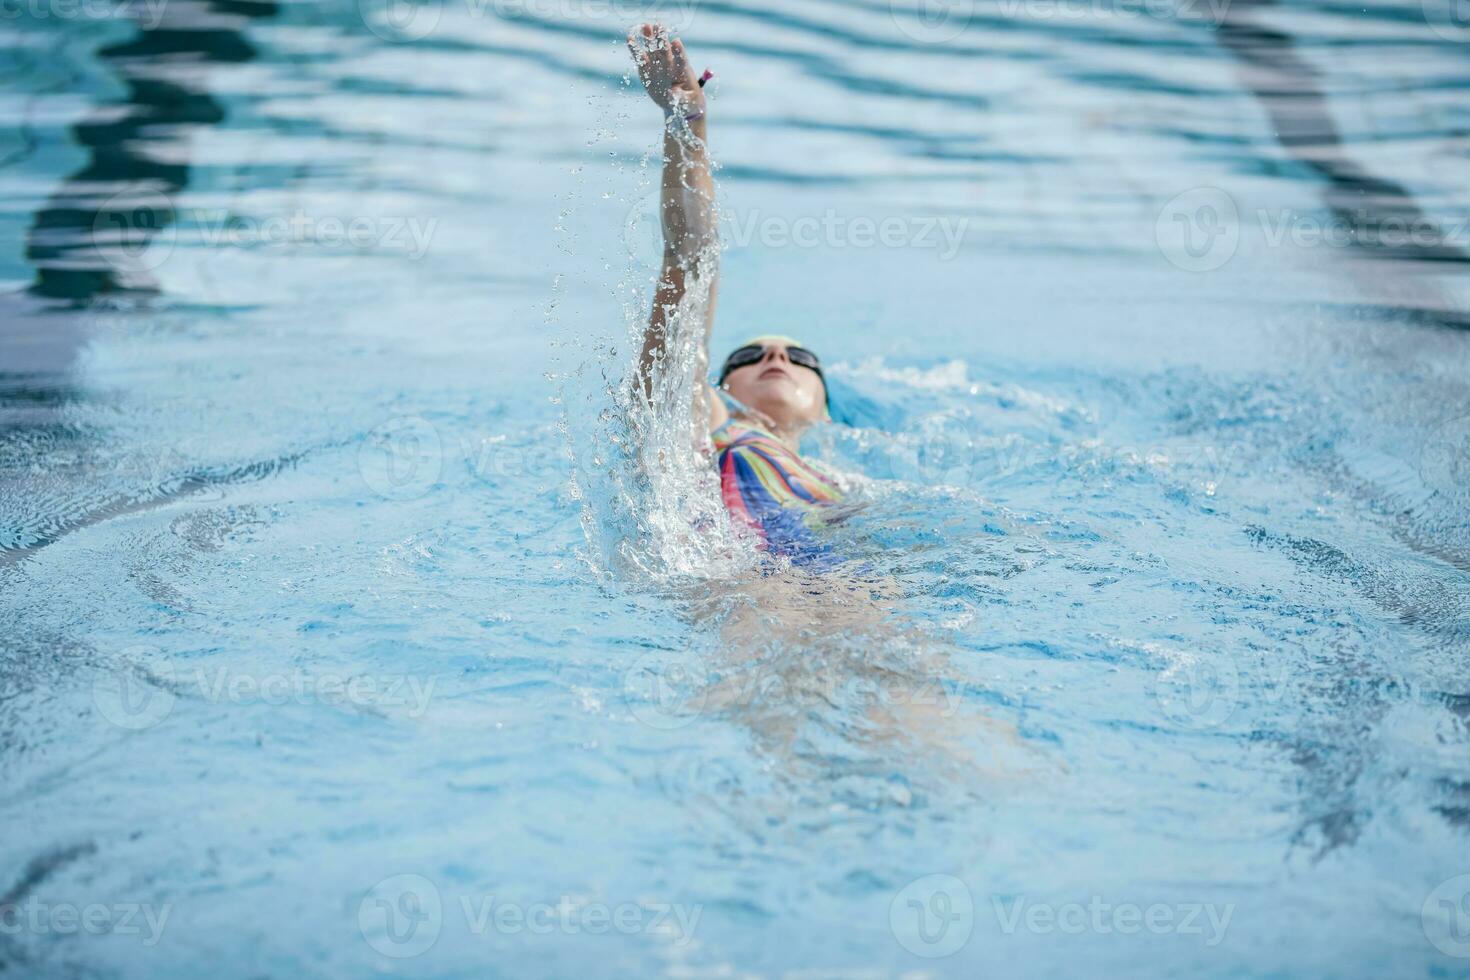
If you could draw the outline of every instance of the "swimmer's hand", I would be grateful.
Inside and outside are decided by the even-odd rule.
[[[669,117],[677,112],[686,116],[704,113],[706,106],[704,93],[688,60],[681,40],[669,38],[666,28],[658,24],[644,23],[628,34],[628,45],[638,69],[639,77],[650,97]]]

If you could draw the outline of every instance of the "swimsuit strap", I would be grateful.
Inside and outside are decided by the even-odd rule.
[[[716,429],[711,432],[711,438],[716,449],[721,451],[735,444],[741,444],[752,441],[769,441],[794,456],[801,458],[772,432],[760,425],[732,416]]]

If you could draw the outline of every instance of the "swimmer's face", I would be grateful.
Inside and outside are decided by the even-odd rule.
[[[785,342],[772,339],[765,342],[765,350],[758,361],[735,369],[728,374],[723,387],[738,401],[764,414],[779,425],[800,428],[826,418],[825,389],[821,376],[810,368],[795,364],[790,360]]]

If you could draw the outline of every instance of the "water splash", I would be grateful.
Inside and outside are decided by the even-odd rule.
[[[736,576],[754,566],[756,555],[753,536],[731,525],[723,504],[704,422],[708,414],[704,381],[708,370],[707,327],[719,247],[718,242],[680,263],[687,287],[677,303],[668,310],[661,354],[639,364],[649,322],[649,309],[660,277],[647,275],[636,252],[629,249],[622,278],[613,287],[615,301],[621,292],[622,336],[588,343],[572,338],[562,345],[582,359],[561,378],[557,398],[562,407],[561,425],[571,466],[572,495],[579,501],[586,546],[584,561],[603,581],[619,580],[662,590],[690,580]],[[651,181],[652,155],[644,155],[631,205]],[[686,131],[680,139],[696,139]]]

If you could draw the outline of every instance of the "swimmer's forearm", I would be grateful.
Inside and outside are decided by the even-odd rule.
[[[711,73],[696,77],[681,39],[669,37],[666,27],[656,23],[643,23],[628,34],[628,45],[640,80],[652,101],[664,112],[663,167],[660,192],[660,224],[664,239],[663,260],[638,368],[638,385],[646,397],[653,398],[653,381],[669,347],[671,330],[678,329],[683,339],[697,340],[697,363],[691,365],[696,391],[693,408],[697,419],[714,411],[707,406],[706,385],[698,382],[707,369],[709,335],[715,299],[719,249],[715,217],[714,190],[707,147],[708,132],[707,103],[703,88]],[[703,309],[696,313],[688,309],[687,294],[692,286]],[[681,313],[699,315],[703,323],[686,325],[678,323]],[[687,336],[697,330],[698,338]]]
[[[707,362],[707,344],[714,311],[718,265],[717,228],[714,203],[714,187],[708,153],[708,116],[683,123],[676,119],[665,122],[664,159],[660,196],[660,218],[664,241],[663,260],[639,367],[646,394],[654,365],[666,350],[668,326],[686,294],[686,290],[696,276],[709,276],[709,290],[699,351]]]
[[[685,123],[675,118],[666,124],[663,142],[664,167],[662,176],[660,213],[664,244],[664,266],[709,262],[715,259],[711,247],[715,243],[714,188],[708,153],[708,115]]]

